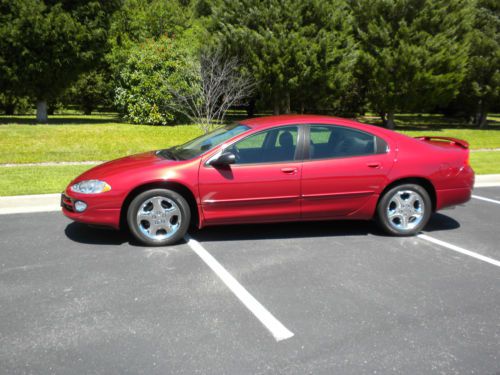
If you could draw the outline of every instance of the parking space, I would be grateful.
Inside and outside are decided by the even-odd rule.
[[[116,232],[89,228],[69,221],[57,212],[0,216],[0,366],[3,373],[187,373],[227,374],[240,373],[326,374],[401,373],[469,373],[494,374],[500,370],[500,267],[419,238],[396,238],[384,236],[371,222],[344,222],[295,223],[207,228],[191,234],[201,246],[234,280],[228,282],[186,243],[166,248],[146,248],[130,243],[127,236]],[[474,198],[465,206],[435,214],[424,233],[428,236],[500,260],[499,205]],[[227,286],[234,281],[294,335],[278,341],[256,315],[239,300],[238,291]],[[500,199],[500,188],[480,188],[473,194],[491,199]]]

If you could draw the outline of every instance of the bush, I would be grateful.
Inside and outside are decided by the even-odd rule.
[[[115,91],[115,103],[126,120],[136,124],[166,125],[181,121],[183,117],[172,109],[172,92],[188,89],[194,71],[191,67],[194,60],[192,52],[187,43],[164,36],[157,40],[150,40],[132,47],[128,58],[120,69],[118,86]]]

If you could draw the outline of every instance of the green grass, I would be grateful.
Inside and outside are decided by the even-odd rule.
[[[452,137],[468,141],[472,150],[477,149],[485,149],[500,148],[500,130],[487,130],[465,129],[432,129],[434,130],[422,131],[415,131],[397,130],[400,132],[412,137],[424,135]]]
[[[170,147],[184,142],[201,134],[199,127],[195,125],[165,126],[143,126],[112,122],[114,120],[102,116],[89,118],[82,115],[82,119],[73,117],[69,119],[74,122],[67,123],[68,117],[65,122],[55,125],[0,124],[0,163],[26,163],[60,161],[91,161],[107,160],[140,152]],[[85,121],[81,123],[75,123],[74,121]]]
[[[0,196],[35,194],[59,193],[65,188],[72,179],[86,170],[91,168],[91,165],[64,165],[60,166],[30,166],[8,167],[0,167]],[[500,173],[500,152],[477,152],[471,154],[471,163],[477,175],[481,174]]]
[[[0,167],[0,196],[57,193],[62,192],[71,180],[86,170],[91,168],[92,165],[72,165],[68,166],[40,166]]]
[[[500,174],[500,152],[473,152],[470,156],[470,161],[473,168],[476,174]]]
[[[452,137],[462,139],[468,141],[471,149],[483,149],[500,148],[500,116],[495,114],[488,117],[488,128],[484,129],[477,129],[472,127],[459,118],[449,118],[436,114],[402,114],[396,116],[397,131],[412,137],[424,135]],[[381,124],[380,119],[372,114],[360,118],[361,121],[377,125]]]
[[[172,127],[154,126],[142,126],[123,123],[113,114],[89,115],[61,115],[51,116],[49,125],[33,125],[34,121],[33,116],[0,116],[0,163],[23,163],[104,160],[108,160],[130,154],[167,147],[182,143],[202,133],[196,125],[185,125]],[[489,116],[489,128],[485,130],[472,129],[456,119],[448,119],[438,115],[398,115],[396,119],[399,131],[410,136],[425,135],[447,136],[465,139],[470,143],[472,149],[485,148],[500,148],[500,115]],[[60,166],[30,166],[0,167],[0,195],[42,194],[62,191],[73,178],[92,166],[86,165],[62,165]],[[471,152],[471,163],[477,174],[500,173],[500,152]],[[377,124],[377,118],[366,116],[362,121]]]

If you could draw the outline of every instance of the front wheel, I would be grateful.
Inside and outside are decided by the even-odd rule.
[[[389,234],[397,236],[409,236],[414,235],[421,231],[430,219],[432,208],[431,200],[428,193],[422,186],[414,184],[403,184],[395,187],[386,192],[381,199],[377,207],[377,221],[383,230]]]
[[[174,191],[163,189],[153,189],[144,192],[136,196],[131,202],[127,212],[127,219],[128,225],[133,236],[142,243],[149,246],[161,246],[174,244],[184,237],[189,226],[191,213],[189,205],[183,196]]]

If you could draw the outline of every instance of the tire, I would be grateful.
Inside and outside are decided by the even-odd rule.
[[[432,211],[432,203],[428,193],[422,186],[415,184],[402,184],[394,187],[385,193],[380,200],[377,207],[377,221],[380,227],[387,233],[394,236],[411,236],[420,232],[429,221]]]
[[[127,211],[127,221],[130,231],[135,238],[143,244],[150,246],[163,246],[175,244],[183,238],[186,233],[190,223],[191,214],[189,205],[184,197],[175,191],[164,189],[153,189],[144,192],[136,196],[131,202]]]

